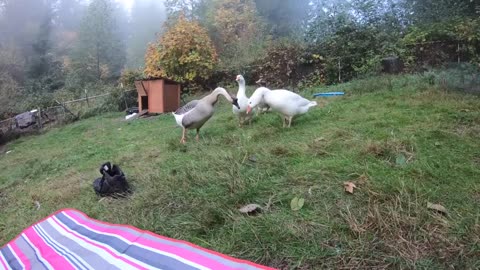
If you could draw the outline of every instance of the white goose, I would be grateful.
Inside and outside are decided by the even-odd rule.
[[[186,133],[187,129],[196,129],[196,140],[199,141],[199,131],[202,126],[211,118],[214,113],[214,106],[217,102],[220,95],[222,95],[230,102],[234,105],[238,107],[237,99],[232,97],[224,88],[217,87],[213,92],[199,100],[193,100],[188,103],[182,107],[176,110],[173,114],[178,125],[183,128],[182,138],[181,138],[180,142],[184,144],[186,141]]]
[[[246,95],[245,78],[241,75],[237,75],[236,80],[238,82],[239,88],[237,94],[238,103],[239,107],[233,106],[233,113],[236,114],[239,119],[239,126],[242,126],[248,120],[250,125],[251,124],[252,116],[252,114],[247,114],[248,97]]]
[[[283,116],[283,127],[287,127],[287,120],[290,128],[292,120],[295,115],[299,115],[304,114],[308,112],[310,108],[317,106],[317,102],[308,100],[297,94],[290,91],[281,89],[279,90],[271,90],[265,87],[257,88],[248,101],[247,109],[247,113],[249,113],[256,107],[260,104],[263,103],[267,105],[274,110],[280,112]]]

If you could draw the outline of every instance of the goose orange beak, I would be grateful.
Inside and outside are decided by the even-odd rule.
[[[253,109],[249,106],[247,106],[246,112],[248,115],[251,111]]]

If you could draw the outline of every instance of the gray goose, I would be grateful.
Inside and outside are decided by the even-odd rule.
[[[180,141],[183,145],[186,141],[186,133],[187,129],[196,129],[196,140],[199,141],[199,132],[201,127],[211,118],[214,113],[214,106],[217,102],[220,95],[222,95],[230,102],[238,108],[239,108],[237,98],[232,97],[224,88],[218,87],[213,92],[199,100],[193,100],[189,102],[180,108],[176,110],[173,114],[178,125],[183,128],[182,137]]]

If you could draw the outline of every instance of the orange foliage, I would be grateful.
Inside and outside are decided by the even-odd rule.
[[[194,82],[203,79],[208,79],[212,73],[217,61],[217,57],[216,52],[208,35],[206,30],[200,26],[198,22],[187,20],[184,16],[180,16],[176,24],[171,27],[160,39],[157,43],[149,45],[146,55],[146,67],[144,71],[145,75],[149,77],[166,77],[181,82]]]
[[[150,43],[148,46],[145,57],[145,68],[144,72],[145,76],[152,78],[164,77],[166,75],[165,74],[160,67],[159,62],[160,64],[160,55],[159,51],[158,44],[156,44]]]

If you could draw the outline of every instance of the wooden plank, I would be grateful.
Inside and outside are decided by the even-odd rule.
[[[135,81],[134,83],[138,93],[142,96],[148,96],[148,93],[143,83],[143,81]]]

